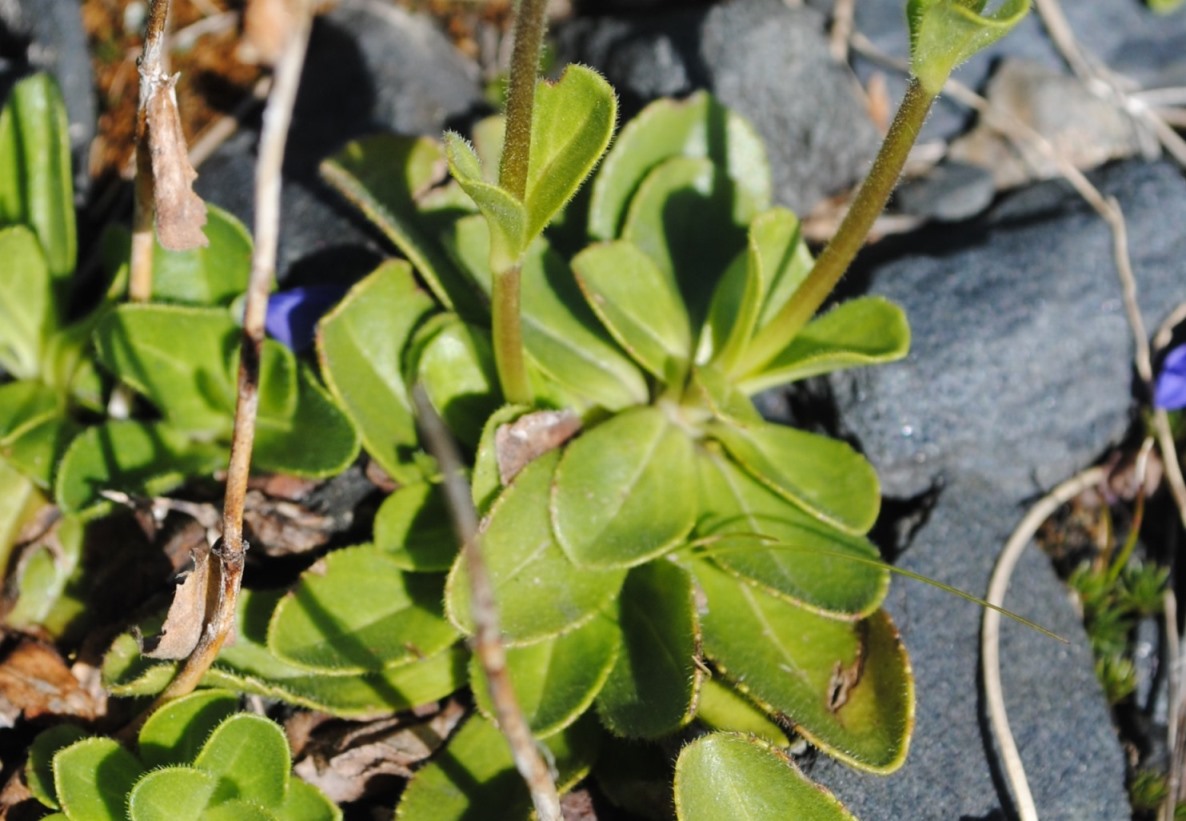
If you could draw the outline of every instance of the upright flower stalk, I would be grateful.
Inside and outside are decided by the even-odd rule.
[[[900,173],[933,103],[955,67],[1006,34],[1028,13],[1029,0],[1002,0],[992,12],[985,12],[986,0],[909,0],[906,11],[911,37],[911,77],[907,91],[868,176],[858,192],[838,230],[818,258],[812,270],[792,299],[753,340],[735,371],[740,377],[760,370],[784,349],[818,310],[852,262],[897,183]]]
[[[522,0],[516,20],[515,36],[508,90],[505,146],[500,168],[499,185],[521,203],[525,199],[531,151],[532,124],[539,58],[545,27],[546,0]],[[493,271],[492,304],[492,322],[496,368],[504,396],[509,403],[528,404],[532,399],[523,352],[520,307],[521,256],[510,268]]]

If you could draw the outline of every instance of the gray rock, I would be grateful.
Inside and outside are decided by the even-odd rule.
[[[942,238],[936,231],[909,244],[930,249],[874,265],[869,290],[905,305],[914,333],[914,347],[904,363],[831,377],[843,421],[877,468],[888,496],[906,497],[938,485],[938,502],[896,564],[982,596],[996,556],[1023,513],[1028,499],[1090,463],[1125,431],[1131,414],[1131,345],[1105,226],[1062,185],[1051,183],[1033,187],[1005,200],[979,225]],[[918,705],[913,747],[903,769],[886,778],[863,775],[822,757],[812,772],[864,819],[997,817],[1008,804],[979,689],[979,608],[926,585],[896,579],[886,606],[900,626],[916,675]],[[1098,685],[1084,631],[1047,559],[1031,547],[1017,569],[1005,605],[1072,640],[1066,647],[1006,619],[1002,633],[1002,685],[1013,729],[1042,818],[1113,819],[1130,815],[1124,788],[1124,758]],[[1102,189],[1118,197],[1128,216],[1132,254],[1146,320],[1153,324],[1186,295],[1177,263],[1186,252],[1186,241],[1174,227],[1186,207],[1186,183],[1171,165],[1131,162],[1097,175]]]
[[[1186,58],[1186,31],[1181,12],[1169,17],[1152,13],[1146,4],[1129,0],[1095,0],[1089,3],[1060,3],[1072,30],[1084,48],[1115,70],[1128,75],[1146,85],[1163,85],[1180,70]],[[1032,12],[1010,34],[956,69],[955,78],[975,88],[982,86],[994,64],[1002,57],[1009,56],[1031,60],[1055,69],[1065,70],[1064,63],[1051,43],[1036,13]],[[855,26],[880,49],[900,59],[908,56],[907,28],[902,0],[863,0],[855,5]],[[968,118],[966,110],[941,98],[922,132],[921,139],[947,138],[963,130]],[[854,66],[864,79],[875,71],[886,74],[891,96],[898,101],[905,88],[905,78],[871,61],[854,57]]]
[[[701,54],[711,76],[711,87],[721,101],[751,120],[764,139],[771,162],[776,200],[803,214],[827,196],[850,186],[863,178],[881,140],[853,90],[851,74],[831,58],[823,32],[824,19],[809,8],[790,9],[780,0],[737,0],[712,8],[702,30]]]
[[[280,253],[277,270],[284,279],[298,260],[312,268],[332,265],[334,277],[362,272],[390,247],[377,239],[377,233],[320,180],[317,165],[351,139],[381,131],[439,136],[447,125],[459,125],[484,110],[477,67],[458,52],[427,18],[412,15],[379,0],[345,0],[315,23],[286,151]],[[257,127],[242,130],[202,165],[196,188],[203,198],[229,209],[250,225]]]
[[[927,174],[904,183],[894,192],[895,211],[945,222],[953,222],[968,219],[984,211],[994,199],[996,190],[992,173],[984,168],[959,162],[945,161],[929,170]]]
[[[826,196],[849,187],[863,176],[880,140],[853,88],[851,75],[828,55],[822,14],[808,8],[789,8],[779,0],[733,0],[705,10],[693,9],[651,15],[582,19],[559,30],[558,47],[563,60],[588,63],[602,70],[622,96],[624,118],[658,95],[684,95],[698,88],[709,88],[724,102],[752,121],[767,143],[778,202],[804,214]]]
[[[876,267],[871,290],[904,306],[914,334],[910,357],[894,365],[839,374],[832,381],[843,419],[879,470],[887,496],[909,498],[951,474],[977,476],[1018,500],[1049,487],[1092,461],[1108,443],[1117,440],[1131,420],[1131,343],[1113,263],[1110,233],[1101,220],[1061,183],[1041,184],[1007,199],[984,220],[956,235],[948,228],[902,242],[927,251],[904,255]],[[1177,226],[1186,208],[1186,183],[1172,165],[1133,162],[1112,167],[1099,176],[1102,189],[1119,197],[1129,221],[1130,248],[1147,320],[1153,328],[1186,294],[1186,284],[1175,264],[1186,254],[1186,239]]]
[[[647,103],[661,96],[682,96],[709,85],[709,75],[699,56],[699,33],[707,12],[702,9],[679,9],[659,13],[596,17],[578,17],[555,28],[554,37],[560,64],[575,62],[593,66],[604,73],[619,95],[621,121],[625,122]]]
[[[1078,79],[1040,64],[1016,59],[1006,59],[994,73],[986,88],[986,96],[995,109],[1021,121],[1048,140],[1060,156],[1082,170],[1093,169],[1109,161],[1140,155],[1148,142],[1132,117],[1114,104],[1089,91]],[[997,188],[1003,189],[1017,186],[1036,179],[1049,179],[1062,176],[1058,165],[1042,153],[1016,146],[988,124],[980,121],[975,128],[951,143],[947,158],[990,170]]]

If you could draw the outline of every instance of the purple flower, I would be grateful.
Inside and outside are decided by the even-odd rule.
[[[295,351],[301,351],[311,346],[316,325],[322,316],[342,298],[349,288],[344,285],[314,285],[296,287],[272,294],[268,303],[265,327],[270,336]]]
[[[1158,409],[1173,410],[1186,408],[1186,345],[1180,345],[1170,351],[1163,361],[1160,371],[1156,379],[1153,403]]]

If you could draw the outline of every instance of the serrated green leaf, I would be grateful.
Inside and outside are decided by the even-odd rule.
[[[52,305],[61,317],[67,308],[70,280],[76,265],[77,247],[68,118],[60,92],[50,74],[38,73],[21,80],[14,85],[0,114],[0,223],[29,225],[40,241],[53,283]]]
[[[583,409],[592,403],[612,409],[646,401],[646,384],[640,371],[618,347],[584,302],[565,261],[541,238],[528,247],[520,277],[520,316],[529,377],[537,405]],[[452,255],[488,294],[492,286],[489,259],[489,229],[484,217],[477,215],[458,220],[441,238]]]
[[[589,247],[573,259],[572,267],[585,298],[594,312],[620,345],[640,364],[656,377],[669,384],[678,383],[686,371],[691,357],[692,336],[687,313],[673,279],[663,273],[645,253],[629,242],[616,242]]]
[[[445,315],[446,320],[420,351],[416,368],[417,376],[433,406],[459,441],[470,447],[476,446],[486,419],[500,404],[498,381],[489,331],[465,323],[453,316]]]
[[[511,644],[530,643],[571,630],[592,619],[618,592],[626,573],[623,569],[601,570],[574,566],[554,538],[548,508],[548,492],[559,456],[554,450],[530,463],[495,502],[480,529],[480,547],[490,576],[504,634]],[[470,584],[462,555],[451,570],[446,589],[446,608],[450,619],[465,633],[474,631],[470,607]]]
[[[4,270],[0,277],[0,366],[16,379],[33,379],[41,376],[42,355],[50,335],[57,329],[59,322],[54,302],[53,281],[43,252],[34,233],[23,225],[0,229],[0,259],[4,260]]]
[[[60,724],[39,733],[30,746],[24,772],[28,788],[35,798],[47,807],[54,809],[60,809],[54,782],[53,757],[59,751],[86,737],[86,733],[78,725],[68,724]]]
[[[800,236],[799,221],[792,212],[779,207],[760,213],[748,226],[746,251],[735,259],[718,285],[712,301],[697,357],[703,361],[710,356],[722,369],[731,370],[743,354],[746,345],[757,330],[768,324],[782,306],[792,297],[811,269],[812,258]]]
[[[359,434],[345,413],[319,384],[308,368],[300,366],[296,374],[295,406],[290,416],[272,415],[262,402],[257,420],[253,464],[256,469],[312,478],[326,478],[342,472],[356,459],[360,446]]]
[[[412,663],[371,674],[355,675],[314,674],[279,660],[265,645],[269,621],[284,591],[253,591],[244,589],[239,597],[237,642],[223,649],[215,665],[202,681],[205,686],[222,687],[277,700],[345,718],[371,720],[438,700],[465,685],[468,654],[462,644],[455,644],[440,653]],[[175,663],[160,662],[142,657],[131,635],[118,638],[103,660],[104,682],[114,694],[133,696],[155,695],[168,684],[176,668]]]
[[[238,713],[227,718],[216,727],[194,760],[194,767],[214,776],[220,781],[212,797],[214,802],[241,799],[258,802],[266,807],[279,806],[284,800],[290,778],[291,756],[283,730],[271,720],[254,714]]]
[[[238,709],[239,695],[226,690],[201,690],[165,704],[148,718],[141,729],[138,738],[138,751],[141,759],[148,768],[192,763],[214,729]]]
[[[408,265],[397,260],[384,264],[356,286],[318,325],[317,348],[324,380],[356,426],[367,451],[392,478],[404,484],[422,479],[419,469],[410,461],[419,444],[403,372],[403,353],[413,331],[433,308],[432,298],[416,285]]]
[[[866,459],[845,442],[780,425],[765,423],[748,425],[714,422],[708,428],[709,436],[719,441],[738,464],[762,483],[820,520],[852,535],[863,535],[873,526],[880,508],[879,486],[875,472]]]
[[[685,725],[692,718],[701,677],[697,661],[699,649],[699,629],[691,578],[685,570],[668,561],[655,561],[631,569],[620,594],[619,623],[622,634],[622,650],[597,700],[598,715],[607,729],[619,736],[654,739],[669,735]]]
[[[526,237],[528,242],[535,238],[572,197],[605,152],[616,126],[617,102],[615,92],[600,74],[585,66],[573,64],[566,67],[559,80],[554,83],[543,81],[537,83],[532,121],[531,150],[524,202],[528,218]]]
[[[674,548],[690,531],[698,512],[693,443],[684,431],[674,425],[660,408],[642,407],[621,413],[586,433],[568,445],[556,471],[551,497],[552,520],[556,539],[570,559],[583,568],[630,567]]]
[[[450,739],[446,747],[424,767],[417,771],[402,794],[395,816],[400,821],[457,821],[492,815],[504,821],[529,818],[531,806],[526,786],[516,770],[506,740],[492,724],[479,715],[474,715]],[[596,722],[587,718],[542,742],[548,752],[548,758],[558,774],[557,786],[560,791],[566,790],[586,774],[596,755],[599,733]]]
[[[699,738],[682,749],[676,765],[675,786],[676,816],[681,821],[715,821],[726,817],[740,821],[765,821],[776,818],[801,818],[816,821],[856,821],[831,793],[807,779],[785,753],[759,740],[734,734],[714,733]]]
[[[186,477],[208,474],[226,463],[225,448],[214,443],[194,441],[168,424],[126,420],[108,422],[87,429],[72,441],[59,464],[55,493],[58,503],[66,512],[80,512],[105,503],[99,492],[105,489],[118,490],[134,495],[155,496],[180,484]]]
[[[246,291],[251,268],[252,244],[250,233],[235,216],[215,206],[207,204],[207,222],[202,230],[209,242],[207,246],[187,251],[168,251],[156,241],[153,254],[152,297],[154,301],[197,306],[228,306]]]
[[[82,739],[56,752],[53,757],[54,789],[62,809],[69,818],[90,821],[122,821],[125,817],[125,803],[127,795],[142,774],[144,768],[134,756],[112,738],[92,737]]]
[[[280,821],[279,816],[271,810],[251,801],[236,799],[220,803],[206,810],[202,816],[203,821]]]
[[[0,457],[44,488],[49,487],[58,457],[77,430],[77,426],[65,415],[59,395],[44,383],[32,380],[22,380],[0,385]]]
[[[537,738],[546,738],[571,725],[587,710],[603,686],[618,655],[620,633],[613,621],[605,616],[597,616],[586,624],[572,631],[531,644],[507,649],[506,667],[519,705],[532,732]],[[470,678],[476,705],[491,722],[496,720],[495,711],[489,695],[486,673],[476,656],[470,661]]]
[[[446,210],[434,212],[425,207],[425,201],[444,177],[446,168],[442,146],[434,140],[390,135],[379,135],[352,142],[336,155],[322,163],[321,173],[327,181],[377,225],[410,261],[442,304],[467,318],[475,319],[485,315],[484,300],[476,287],[440,248],[434,237],[463,213]]]
[[[677,157],[664,162],[648,174],[632,200],[622,231],[622,238],[633,242],[655,262],[663,273],[676,283],[693,327],[699,327],[705,319],[714,288],[733,260],[746,246],[745,227],[765,205],[750,198],[722,169],[705,158]]]
[[[342,814],[341,809],[324,795],[318,788],[299,779],[292,779],[283,805],[276,809],[275,815],[282,821],[340,821]]]
[[[749,425],[761,423],[763,418],[747,395],[740,391],[726,375],[713,365],[694,366],[688,390],[689,397],[694,397],[697,404],[705,408],[715,417],[738,425]]]
[[[706,157],[725,169],[727,174],[746,194],[746,198],[765,207],[771,196],[770,174],[762,139],[749,123],[704,92],[699,92],[683,100],[662,99],[650,104],[624,127],[606,157],[593,183],[589,214],[589,235],[595,239],[610,240],[619,236],[631,200],[649,172],[664,161],[677,156]]]
[[[333,551],[304,574],[291,593],[280,600],[268,630],[268,647],[281,661],[313,671],[340,674],[374,672],[436,654],[459,638],[441,612],[442,576],[404,573],[385,551],[369,545]]]
[[[0,443],[0,456],[8,460],[10,464],[35,481],[40,488],[48,490],[52,485],[54,471],[61,456],[81,427],[71,418],[59,413],[42,419],[35,424],[25,428],[18,434]]]
[[[760,370],[739,382],[741,389],[750,394],[805,378],[842,369],[895,361],[907,355],[910,342],[910,329],[903,311],[895,304],[878,297],[862,297],[845,302],[807,324],[788,346]]]
[[[697,561],[690,566],[708,601],[702,617],[704,651],[733,684],[767,709],[786,718],[801,734],[833,756],[862,769],[885,774],[898,768],[905,758],[913,725],[914,701],[912,672],[895,628],[883,610],[856,624],[819,616],[732,577],[708,562]]]
[[[459,546],[440,485],[422,482],[400,487],[384,500],[375,516],[374,527],[375,546],[389,555],[397,566],[404,570],[419,572],[443,572],[449,569],[456,557]]]
[[[787,209],[773,208],[757,216],[749,226],[748,253],[750,263],[760,268],[763,285],[762,307],[757,322],[757,328],[765,327],[795,294],[812,269],[814,261],[801,234],[801,225],[796,215]]]
[[[877,609],[889,588],[889,571],[876,565],[880,560],[879,552],[867,539],[838,531],[803,511],[753,478],[725,457],[705,455],[698,461],[705,509],[697,526],[697,537],[706,542],[705,552],[726,569],[758,583],[771,592],[806,608],[837,617],[863,617]]]
[[[449,258],[474,282],[488,300],[492,289],[492,273],[490,267],[490,233],[486,218],[480,214],[472,214],[456,220],[443,228],[439,238]],[[487,167],[483,162],[483,170]]]
[[[789,742],[786,732],[758,707],[730,686],[716,678],[704,677],[697,700],[696,717],[698,721],[715,730],[744,733],[761,739],[776,746],[785,747]]]
[[[60,406],[59,400],[55,392],[43,383],[35,380],[19,380],[0,385],[0,446],[18,437],[27,429],[41,423],[44,419],[58,414]]]
[[[528,232],[530,218],[525,205],[496,184],[485,181],[479,159],[471,146],[458,134],[450,132],[444,136],[445,149],[450,171],[457,182],[472,199],[487,221],[490,231],[490,267],[496,276],[508,271],[518,263],[533,237]]]
[[[985,13],[986,0],[908,0],[906,12],[910,31],[911,53],[911,71],[930,95],[938,94],[951,72],[961,63],[1006,35],[1029,11],[1029,0],[1004,0],[994,4],[993,10]]]
[[[536,243],[529,251],[524,261],[521,276],[521,308],[524,349],[528,359],[549,377],[565,388],[608,410],[616,410],[646,402],[648,391],[642,372],[618,347],[586,303],[565,260],[543,243]]]
[[[152,771],[138,781],[128,797],[128,817],[133,821],[203,821],[219,783],[218,777],[191,767],[170,767]]]
[[[229,435],[235,399],[235,386],[230,365],[237,351],[238,333],[233,319],[227,310],[147,304],[125,304],[99,321],[95,334],[96,351],[100,362],[118,378],[148,398],[176,428],[209,437]]]
[[[720,278],[710,301],[706,318],[697,343],[696,360],[703,363],[710,363],[720,368],[730,368],[751,337],[755,328],[764,285],[761,279],[762,270],[752,264],[750,252],[734,258]]]

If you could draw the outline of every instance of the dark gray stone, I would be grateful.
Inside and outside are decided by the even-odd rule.
[[[705,10],[695,9],[648,15],[580,19],[558,31],[558,45],[562,60],[588,63],[603,71],[622,96],[624,119],[658,95],[684,95],[698,88],[707,88],[753,123],[767,143],[777,201],[803,214],[824,198],[857,182],[863,176],[880,140],[854,90],[852,77],[828,55],[822,14],[808,8],[789,8],[779,0],[733,0]]]
[[[1008,198],[980,222],[903,241],[903,246],[927,248],[872,265],[868,290],[904,304],[911,321],[915,344],[904,363],[831,377],[842,420],[877,467],[888,496],[906,497],[939,486],[938,502],[896,564],[982,596],[996,556],[1022,515],[1029,499],[1094,461],[1128,426],[1131,416],[1131,344],[1113,263],[1108,229],[1063,185],[1049,182]],[[913,747],[903,769],[887,778],[864,775],[822,757],[811,772],[864,818],[996,818],[1008,804],[979,688],[979,608],[926,585],[896,579],[886,605],[900,626],[915,669],[918,705]],[[1005,605],[1072,640],[1066,647],[1006,619],[1002,633],[1002,678],[1010,720],[1042,819],[1115,819],[1130,815],[1124,788],[1124,758],[1098,685],[1084,631],[1047,559],[1031,547],[1015,572]],[[1186,182],[1171,165],[1130,162],[1096,175],[1101,188],[1119,198],[1128,218],[1132,255],[1146,321],[1154,324],[1186,295],[1178,261],[1186,254],[1186,239],[1176,227],[1186,209]]]
[[[711,76],[711,88],[721,101],[751,120],[765,140],[771,163],[776,199],[802,215],[828,195],[849,187],[863,178],[881,140],[853,90],[853,80],[846,68],[837,64],[829,55],[822,17],[809,8],[790,9],[780,0],[737,0],[712,8],[702,30],[701,54]]]
[[[897,578],[885,605],[901,630],[915,674],[917,702],[914,738],[904,767],[887,777],[862,773],[821,755],[808,774],[833,791],[861,819],[1000,819],[1007,803],[980,689],[979,649],[981,609],[932,586]],[[1125,762],[1105,701],[1094,676],[1092,656],[1082,626],[1047,558],[1032,547],[1018,564],[1005,605],[1072,641],[1068,646],[1004,618],[1002,624],[1001,657],[1002,687],[1010,722],[1040,818],[1073,821],[1110,821],[1131,816],[1125,786]],[[1023,513],[1023,507],[995,487],[976,478],[958,477],[944,488],[928,522],[897,565],[982,596],[996,556]]]
[[[924,249],[878,264],[870,288],[904,306],[914,335],[909,358],[888,366],[839,374],[832,380],[843,419],[878,469],[886,495],[910,498],[950,474],[978,476],[1018,500],[1051,486],[1093,460],[1108,443],[1117,440],[1131,421],[1131,344],[1113,261],[1110,231],[1062,182],[1041,184],[1006,199],[984,219],[954,233],[949,228],[902,240],[901,245]],[[1131,252],[1147,320],[1153,328],[1186,294],[1178,261],[1186,255],[1186,238],[1180,230],[1181,214],[1186,213],[1186,182],[1172,165],[1133,162],[1112,167],[1098,176],[1103,190],[1118,196],[1128,218]]]
[[[1115,70],[1128,75],[1145,84],[1160,85],[1180,70],[1186,59],[1186,26],[1181,13],[1167,17],[1152,13],[1145,3],[1128,0],[1094,0],[1060,4],[1072,30],[1084,48]],[[1007,36],[956,69],[955,78],[976,89],[982,86],[994,64],[1003,56],[1019,57],[1064,70],[1064,63],[1049,39],[1036,13],[1032,12]],[[900,0],[862,0],[855,5],[855,28],[872,40],[879,49],[900,59],[909,55],[904,3]],[[940,98],[921,134],[921,140],[948,138],[962,130],[969,119],[965,108]],[[891,95],[895,101],[901,98],[906,80],[899,74],[861,57],[854,57],[854,67],[864,79],[875,71],[885,74]]]
[[[66,106],[75,171],[75,188],[80,200],[89,186],[88,153],[95,134],[96,109],[90,60],[79,0],[0,0],[0,64],[0,74],[9,74],[10,80],[31,71],[46,71],[53,75],[61,91]]]
[[[980,213],[992,203],[996,192],[992,172],[979,167],[957,162],[944,162],[934,167],[925,175],[902,184],[894,194],[895,210],[917,216],[948,222],[953,222],[968,219]]]
[[[379,0],[345,0],[315,23],[286,151],[279,273],[285,279],[298,261],[308,270],[332,266],[331,279],[364,272],[390,246],[378,239],[377,232],[320,180],[318,164],[351,139],[378,132],[439,136],[448,125],[464,127],[466,119],[484,111],[477,67],[457,51],[429,19],[407,13]],[[242,130],[203,164],[195,187],[204,198],[235,213],[250,226],[257,126]]]

